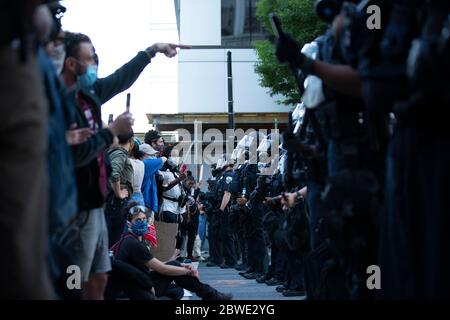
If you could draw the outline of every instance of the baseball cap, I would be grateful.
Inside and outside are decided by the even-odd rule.
[[[152,148],[150,145],[146,144],[142,144],[139,146],[139,150],[145,154],[148,155],[153,156],[159,153],[159,152]]]

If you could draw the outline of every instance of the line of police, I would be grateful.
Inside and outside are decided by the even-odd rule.
[[[295,112],[304,112],[283,136],[283,146],[288,157],[280,157],[280,169],[268,176],[258,173],[258,165],[250,163],[254,155],[245,148],[241,149],[248,162],[235,167],[229,162],[216,168],[216,186],[208,195],[215,208],[209,215],[210,264],[220,264],[224,267],[234,267],[239,255],[248,267],[244,276],[273,284],[285,283],[285,293],[295,295],[305,288],[309,299],[437,298],[450,297],[450,237],[449,226],[450,199],[445,192],[445,187],[450,178],[450,137],[442,113],[446,106],[450,106],[449,74],[450,70],[450,2],[443,0],[391,0],[355,1],[323,0],[317,2],[317,14],[329,23],[329,29],[300,52],[300,46],[287,34],[282,33],[277,39],[276,55],[281,62],[287,62],[308,81],[302,103]],[[369,290],[367,286],[367,267],[378,264],[381,271],[381,290]],[[381,13],[381,28],[368,28],[368,7],[377,5]],[[266,254],[270,246],[270,267]]]

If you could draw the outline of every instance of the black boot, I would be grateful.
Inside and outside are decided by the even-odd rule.
[[[208,261],[206,264],[207,267],[218,267],[221,265],[219,264],[218,264],[212,261]]]
[[[281,280],[274,278],[270,279],[265,282],[268,286],[275,286],[282,285],[284,282]]]
[[[276,291],[280,293],[284,292],[287,288],[285,285],[281,285],[276,287]]]
[[[254,269],[250,267],[250,268],[247,269],[247,270],[239,272],[239,275],[243,276],[243,275],[247,273],[251,273],[255,271]]]
[[[253,273],[244,274],[243,277],[250,280],[255,279],[261,276],[263,274],[256,272],[251,272]]]
[[[202,296],[202,300],[232,300],[233,297],[232,294],[228,293],[222,293],[216,290],[211,294],[203,297]]]
[[[292,290],[288,289],[290,290],[284,290],[282,293],[282,295],[286,297],[290,297],[305,296],[306,294],[304,290]]]
[[[247,269],[249,267],[245,264],[238,264],[235,269],[238,271],[243,271]]]
[[[273,277],[269,274],[265,274],[261,276],[257,278],[256,277],[256,282],[261,283],[263,283],[268,280],[272,278]]]

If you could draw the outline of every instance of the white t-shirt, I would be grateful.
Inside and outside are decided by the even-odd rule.
[[[168,211],[175,214],[183,214],[186,210],[185,206],[179,208],[178,201],[174,201],[164,198],[165,196],[170,198],[177,199],[181,196],[182,192],[181,191],[180,184],[176,184],[172,189],[164,192],[163,191],[163,201],[159,212]],[[165,171],[159,171],[163,178],[163,186],[165,187],[169,185],[173,181],[176,179],[175,175],[169,170]]]
[[[133,192],[136,193],[141,193],[141,188],[144,176],[145,168],[143,161],[136,159],[130,159],[134,172],[132,182]]]

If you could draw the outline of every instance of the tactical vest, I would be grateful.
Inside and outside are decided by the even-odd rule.
[[[257,174],[257,168],[256,164],[253,164],[247,163],[245,164],[244,164],[240,172],[240,177],[239,175],[240,183],[239,181],[240,189],[239,191],[241,194],[245,186],[246,189],[247,197],[248,197],[250,193],[254,190],[256,186]]]
[[[227,179],[232,178],[233,172],[231,171],[226,171],[226,173],[225,171],[219,180],[218,180],[217,184],[216,197],[218,201],[218,205],[220,208],[224,194],[226,190],[226,183]],[[230,201],[228,205],[232,204],[231,203],[231,201]]]
[[[326,137],[333,140],[344,141],[350,141],[352,144],[358,142],[359,138],[367,132],[364,109],[364,102],[361,98],[356,98],[341,94],[324,85],[324,92],[327,100],[321,109],[317,112],[318,116],[321,121],[323,131]],[[335,41],[330,31],[328,31],[320,45],[320,60],[334,64],[347,64],[346,59],[342,57],[339,47],[340,43]]]

